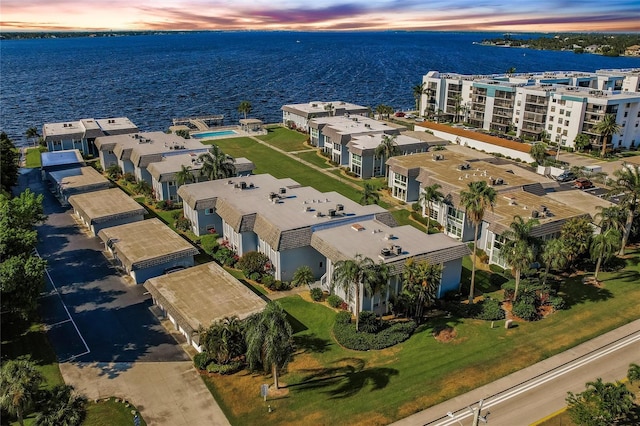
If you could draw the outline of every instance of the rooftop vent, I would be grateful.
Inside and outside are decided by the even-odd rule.
[[[329,209],[328,211],[328,215],[331,217],[335,217],[336,215],[336,210],[334,209]]]
[[[336,204],[336,211],[341,212],[339,211],[344,211],[344,205],[340,204]]]
[[[440,161],[444,160],[444,155],[442,154],[433,154],[433,160],[436,161]]]
[[[356,231],[363,231],[365,228],[361,225],[356,223],[356,224],[351,225],[351,228]]]
[[[472,167],[471,166],[469,163],[466,163],[458,165],[458,170],[468,170]]]
[[[323,217],[324,215],[321,211],[317,211],[315,215],[317,217]]]
[[[539,216],[539,212],[536,210],[532,210],[531,215],[532,218],[538,218]]]
[[[244,190],[248,187],[247,186],[246,182],[242,181],[240,183],[240,189]]]
[[[278,198],[278,196],[275,192],[271,192],[269,195],[269,200],[273,200],[277,198]]]
[[[394,239],[394,235],[390,233],[389,234],[385,234],[385,235],[384,239],[386,240],[390,240]]]
[[[286,194],[287,191],[285,187],[281,187],[280,189],[279,187],[279,193],[282,194]]]

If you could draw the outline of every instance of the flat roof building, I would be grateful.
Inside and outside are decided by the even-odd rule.
[[[79,149],[84,155],[99,155],[94,143],[96,138],[102,136],[130,133],[134,133],[138,131],[138,127],[125,117],[118,117],[116,118],[94,119],[90,118],[74,121],[70,121],[55,123],[44,123],[42,131],[43,138],[49,151],[55,151],[73,149]]]
[[[106,249],[133,279],[138,284],[176,268],[182,267],[187,268],[194,265],[194,256],[200,252],[179,235],[159,220],[155,218],[103,229],[97,234],[105,244]]]
[[[297,104],[288,104],[281,107],[283,114],[283,124],[291,129],[295,129],[307,132],[309,129],[308,125],[310,119],[322,117],[352,115],[365,116],[369,114],[370,110],[368,107],[362,106],[340,101],[327,102],[315,101]]]
[[[132,198],[118,188],[112,188],[99,191],[89,192],[77,194],[70,196],[68,201],[72,206],[74,210],[74,214],[83,222],[86,227],[90,229],[92,235],[97,235],[102,229],[143,220],[147,210],[139,204]]]
[[[49,173],[56,171],[85,167],[85,162],[79,149],[71,149],[69,150],[50,152],[43,152],[40,154],[41,162],[41,171],[43,180],[49,179]]]
[[[244,319],[253,314],[262,311],[266,305],[265,301],[240,282],[215,262],[211,262],[147,280],[144,285],[151,295],[154,302],[194,348],[201,352],[199,331],[201,327],[206,329],[214,322],[227,317],[236,316],[240,319]]]
[[[81,167],[49,172],[49,179],[52,184],[52,190],[63,206],[67,205],[69,197],[76,194],[102,190],[110,188],[111,182],[91,166]]]

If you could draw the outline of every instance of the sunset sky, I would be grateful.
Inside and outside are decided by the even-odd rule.
[[[385,29],[432,30],[462,30],[552,32],[565,31],[640,32],[640,0],[520,0],[504,1],[480,0],[210,0],[2,0],[0,7],[0,31],[26,30],[51,31],[74,30],[199,30],[211,29],[300,30],[381,30]]]

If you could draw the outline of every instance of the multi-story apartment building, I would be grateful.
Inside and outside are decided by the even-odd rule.
[[[588,135],[595,149],[602,147],[602,137],[593,129],[606,114],[614,114],[622,130],[613,136],[611,148],[628,149],[636,148],[640,142],[640,69],[623,70],[599,70],[593,73],[577,72],[555,72],[483,75],[442,74],[432,70],[423,77],[425,92],[421,98],[420,109],[423,114],[441,120],[467,123],[472,126],[499,133],[514,132],[517,137],[530,140],[548,140],[566,147],[573,147],[576,136],[580,134]]]
[[[288,104],[281,107],[283,114],[283,124],[288,127],[307,132],[309,129],[309,120],[316,118],[335,116],[337,117],[346,116],[368,116],[371,110],[367,107],[344,102],[340,101],[328,102],[313,101],[308,103],[298,104]]]

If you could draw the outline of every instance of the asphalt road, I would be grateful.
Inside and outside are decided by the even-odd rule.
[[[568,391],[576,393],[584,390],[586,382],[594,380],[599,377],[606,381],[622,380],[626,375],[629,364],[640,363],[640,319],[636,321],[541,362],[463,395],[413,415],[396,423],[403,426],[416,425],[443,426],[472,425],[472,415],[468,407],[477,408],[479,400],[483,400],[483,416],[489,411],[488,424],[495,426],[513,426],[528,425],[563,408]],[[453,418],[447,416],[448,411],[452,413]]]
[[[41,301],[41,315],[48,328],[48,334],[60,362],[71,361],[104,363],[144,361],[185,361],[189,359],[177,342],[166,332],[149,310],[151,302],[143,287],[127,283],[103,255],[101,241],[96,237],[90,237],[75,223],[70,208],[63,208],[40,179],[39,170],[23,170],[20,184],[29,186],[32,191],[44,194],[44,209],[50,218],[38,228],[40,239],[37,249],[41,257],[48,261],[47,290]]]

